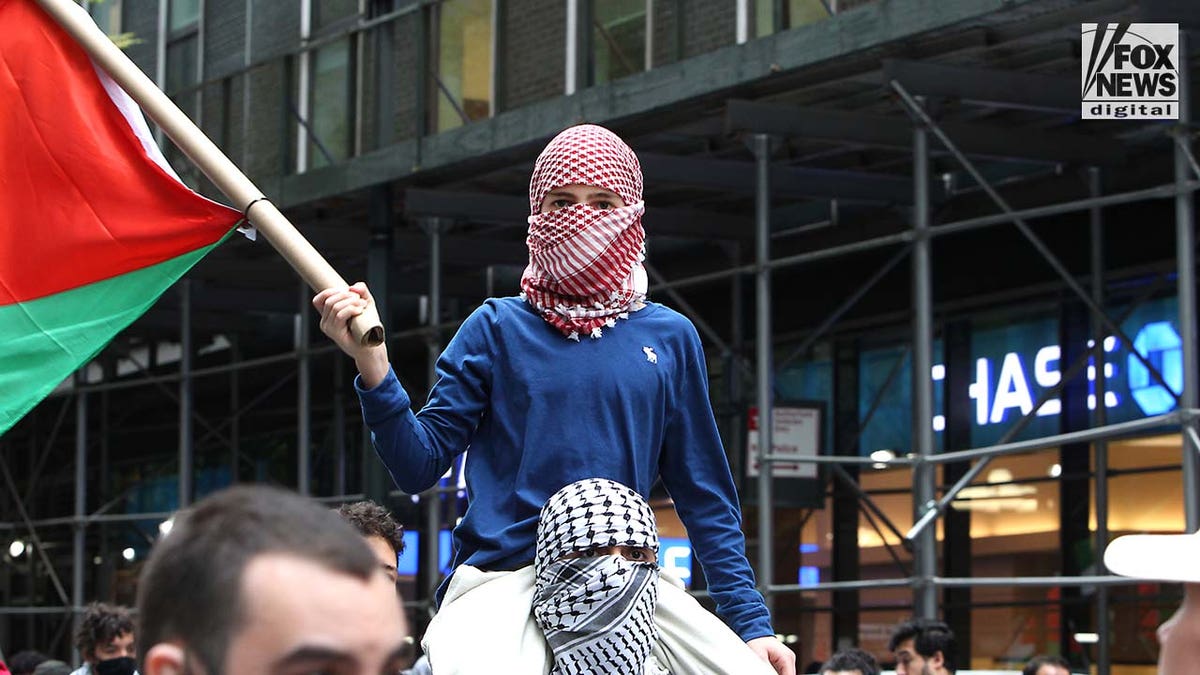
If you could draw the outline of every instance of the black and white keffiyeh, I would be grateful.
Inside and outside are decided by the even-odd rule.
[[[550,498],[542,510],[537,535],[533,613],[554,654],[553,674],[631,673],[641,674],[658,634],[653,615],[657,599],[657,562],[636,562],[612,555],[563,559],[564,555],[608,546],[646,547],[657,553],[658,539],[653,511],[637,492],[616,482],[603,479],[588,479],[567,485]]]

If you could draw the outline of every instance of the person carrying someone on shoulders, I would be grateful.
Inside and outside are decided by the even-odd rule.
[[[538,157],[530,183],[529,264],[521,280],[522,296],[488,300],[467,318],[436,363],[437,381],[420,413],[410,411],[411,400],[390,367],[386,347],[360,347],[346,324],[373,300],[365,285],[323,290],[314,299],[323,331],[354,359],[360,373],[355,383],[377,451],[400,489],[415,494],[435,484],[458,455],[472,448],[465,474],[472,500],[455,532],[455,570],[464,563],[484,571],[516,570],[532,564],[538,514],[546,499],[563,485],[600,475],[626,484],[645,497],[660,475],[673,499],[705,573],[719,616],[778,673],[793,674],[795,654],[778,641],[746,558],[737,495],[709,401],[704,353],[694,326],[684,316],[646,298],[641,167],[634,152],[615,134],[594,124],[571,127],[554,138]]]

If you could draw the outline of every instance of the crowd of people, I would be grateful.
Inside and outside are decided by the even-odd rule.
[[[349,329],[352,319],[372,309],[373,299],[365,284],[322,290],[313,300],[322,331],[353,360],[359,372],[354,382],[376,450],[399,488],[414,494],[432,487],[462,453],[472,450],[464,472],[471,500],[454,533],[454,567],[437,592],[438,611],[417,646],[396,590],[398,556],[404,552],[402,531],[385,508],[366,501],[331,510],[288,491],[264,486],[237,486],[209,496],[176,516],[175,527],[156,544],[139,580],[135,623],[128,609],[95,603],[84,612],[75,642],[82,662],[78,670],[28,651],[12,655],[9,672],[81,675],[264,675],[312,672],[351,674],[577,673],[795,675],[795,653],[779,640],[746,556],[738,497],[710,403],[704,353],[696,329],[686,317],[647,298],[642,171],[635,152],[609,130],[585,123],[557,134],[536,160],[529,188],[528,260],[519,296],[489,299],[467,318],[436,363],[437,380],[419,412],[391,366],[386,345],[362,345]],[[720,618],[704,609],[657,565],[658,529],[646,498],[660,479],[686,528]],[[889,647],[898,675],[951,675],[957,667],[953,632],[941,621],[915,620],[898,625]],[[818,673],[878,675],[879,663],[866,651],[850,648],[834,654]],[[1048,656],[1030,663],[1029,675],[1062,675],[1062,662]]]
[[[397,586],[397,561],[404,551],[403,530],[384,506],[364,500],[333,510],[287,490],[259,485],[238,486],[211,495],[177,516],[175,527],[156,544],[139,580],[136,610],[98,602],[86,607],[73,641],[82,661],[78,668],[31,650],[14,653],[0,672],[15,675],[198,675],[202,673],[281,675],[303,671],[361,675],[506,672],[682,674],[755,672],[754,660],[738,659],[739,638],[686,594],[657,564],[658,534],[653,512],[637,491],[608,479],[587,479],[565,486],[546,502],[539,517],[536,560],[528,575],[497,573],[469,574],[449,590],[453,612],[475,616],[474,626],[457,617],[429,628],[445,637],[424,640],[425,655],[414,664],[419,642],[411,635]],[[954,675],[960,667],[954,632],[942,621],[912,618],[895,626],[887,647],[896,675]],[[1186,604],[1159,632],[1164,645],[1162,674],[1188,673],[1200,648],[1193,610]],[[1186,565],[1172,557],[1163,562],[1128,553],[1148,540],[1136,537],[1110,547],[1109,561],[1116,571],[1166,578]],[[499,582],[525,589],[513,595],[533,608],[527,620],[506,628],[485,611],[492,594],[471,595],[480,584]],[[813,671],[822,675],[879,675],[882,668],[874,655],[857,647],[840,650]],[[1058,655],[1040,655],[1026,662],[1022,675],[1070,675],[1070,665]],[[522,645],[499,671],[492,647],[507,640]],[[1165,543],[1176,547],[1200,545],[1198,535],[1180,535]],[[465,628],[473,638],[468,650],[456,636],[445,632]],[[1151,549],[1166,551],[1153,536]]]

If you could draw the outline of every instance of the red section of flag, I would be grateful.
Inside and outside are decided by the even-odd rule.
[[[136,134],[107,94],[86,52],[31,0],[0,0],[0,149],[0,306],[35,299],[152,265],[218,241],[237,221],[241,214],[198,196],[148,158]]]

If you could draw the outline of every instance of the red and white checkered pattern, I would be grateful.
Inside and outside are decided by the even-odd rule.
[[[595,125],[579,125],[563,131],[547,145],[537,160],[531,180],[528,244],[531,260],[520,281],[524,296],[542,315],[544,319],[574,341],[583,335],[600,338],[603,326],[614,326],[617,318],[626,318],[631,307],[644,299],[647,285],[643,267],[645,234],[641,222],[644,211],[641,167],[632,149],[611,131]],[[626,204],[621,208],[601,210],[582,203],[540,214],[541,202],[551,190],[567,185],[589,185],[616,193]]]

